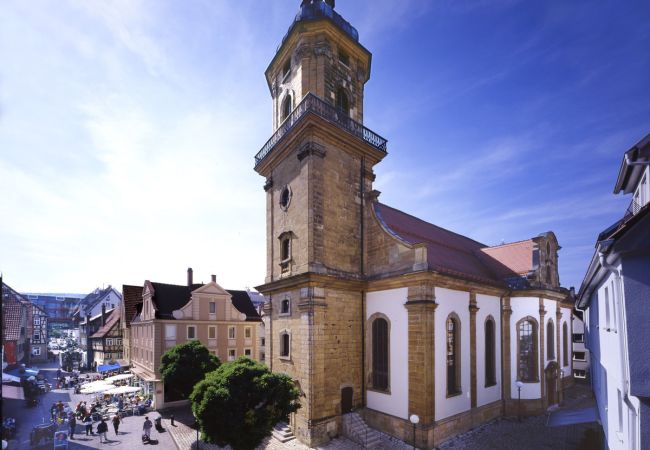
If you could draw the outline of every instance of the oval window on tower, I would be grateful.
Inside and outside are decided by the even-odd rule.
[[[280,194],[280,206],[283,210],[287,210],[291,200],[291,194],[292,196],[291,190],[287,184],[282,190]]]

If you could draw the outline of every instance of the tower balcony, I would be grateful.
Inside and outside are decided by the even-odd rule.
[[[312,93],[308,93],[284,121],[262,148],[255,156],[255,166],[256,168],[272,151],[278,142],[302,120],[309,113],[314,114],[330,123],[334,124],[348,133],[364,141],[383,153],[387,153],[387,140],[371,130],[351,118],[341,110],[324,101]]]

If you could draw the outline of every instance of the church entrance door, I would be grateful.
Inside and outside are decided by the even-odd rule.
[[[545,370],[546,388],[548,406],[555,405],[559,403],[559,399],[557,390],[558,382],[558,370],[559,366],[555,361],[551,361],[548,365]]]
[[[345,387],[341,389],[341,413],[344,414],[348,413],[352,411],[353,389],[352,387]]]

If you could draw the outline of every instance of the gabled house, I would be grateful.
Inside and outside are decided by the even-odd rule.
[[[597,238],[596,248],[579,292],[577,307],[584,311],[585,338],[591,359],[591,378],[606,442],[608,448],[632,450],[650,448],[650,354],[648,350],[650,334],[650,133],[624,154],[613,193],[633,194],[631,203],[621,219],[603,231]]]
[[[141,312],[142,300],[142,292],[143,288],[141,286],[123,285],[122,290],[122,296],[123,300],[120,305],[120,324],[122,331],[123,357],[126,362],[130,361],[131,357],[131,343],[130,339],[131,333],[131,321]]]
[[[218,285],[214,274],[210,283],[204,284],[193,284],[192,269],[188,269],[188,285],[175,285],[153,282],[146,280],[142,289],[142,302],[135,305],[136,317],[131,321],[129,341],[130,345],[130,361],[132,369],[145,393],[151,396],[155,408],[159,408],[182,399],[174,398],[165,390],[159,370],[161,357],[166,351],[178,344],[193,340],[199,340],[223,362],[231,361],[242,355],[258,360],[258,329],[261,319],[246,291],[240,290],[227,290]]]
[[[102,308],[109,310],[116,308],[118,308],[122,300],[122,294],[110,285],[107,287],[102,289],[98,288],[81,299],[77,307],[73,312],[73,317],[76,323],[80,323],[86,316],[90,315],[91,317],[100,314]]]
[[[2,301],[2,332],[4,356],[4,362],[11,364],[21,363],[26,362],[28,353],[29,341],[29,337],[27,333],[27,315],[28,303],[20,294],[4,283],[1,283]]]
[[[120,308],[114,308],[110,313],[100,328],[90,336],[90,341],[93,357],[93,365],[97,367],[104,365],[113,365],[123,358],[123,353],[122,330],[120,324],[120,317],[121,313]]]
[[[27,334],[30,340],[29,351],[29,358],[30,362],[43,362],[47,361],[48,328],[48,317],[44,309],[31,302],[27,302]]]
[[[104,305],[101,311],[98,315],[84,317],[79,326],[80,348],[83,352],[82,359],[82,366],[91,369],[96,369],[97,365],[95,361],[94,353],[91,338],[97,331],[105,325],[108,317],[113,311],[113,309],[107,311]]]

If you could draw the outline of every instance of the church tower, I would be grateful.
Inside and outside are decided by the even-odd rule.
[[[267,322],[267,361],[273,371],[288,373],[301,389],[301,409],[291,419],[294,433],[304,443],[315,446],[341,433],[341,414],[364,405],[364,200],[372,188],[373,168],[386,154],[386,140],[363,125],[363,101],[364,85],[370,77],[371,55],[359,42],[357,31],[335,11],[333,0],[305,0],[265,73],[273,103],[273,134],[255,157],[255,170],[266,179],[267,270],[265,284],[257,288],[269,299],[265,307]]]

